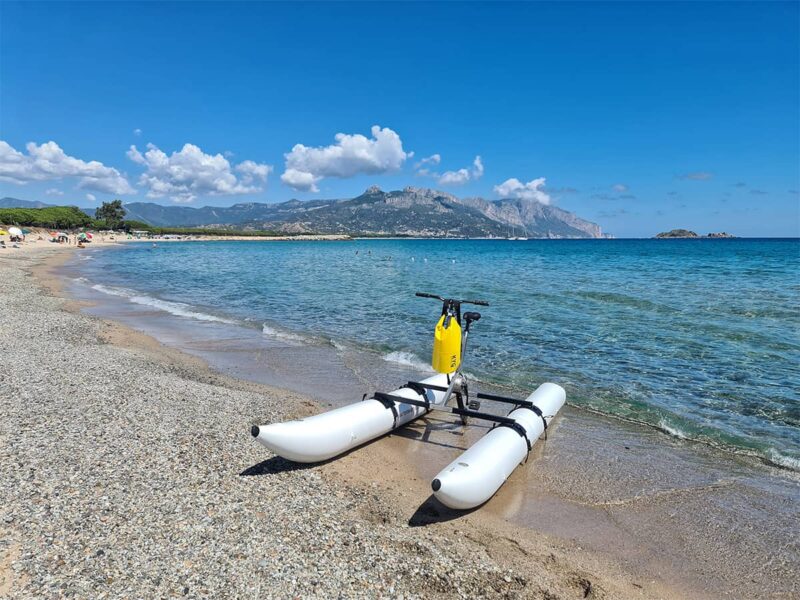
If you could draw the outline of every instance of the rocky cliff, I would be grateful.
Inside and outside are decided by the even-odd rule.
[[[243,203],[227,207],[211,207],[193,208],[141,203],[127,204],[128,218],[139,220],[158,226],[230,226],[260,229],[278,229],[295,232],[299,231],[375,235],[398,235],[432,237],[506,237],[510,235],[543,238],[594,238],[603,237],[599,226],[565,210],[533,201],[516,199],[488,200],[481,198],[460,198],[448,193],[431,189],[410,187],[400,190],[386,192],[373,185],[356,198],[328,200],[290,201],[275,204]]]

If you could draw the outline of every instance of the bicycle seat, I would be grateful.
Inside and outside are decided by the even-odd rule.
[[[467,322],[471,322],[480,320],[481,316],[480,312],[475,312],[471,311],[469,312],[465,312],[463,316],[464,318]]]

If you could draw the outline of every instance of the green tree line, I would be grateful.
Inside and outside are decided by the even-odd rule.
[[[40,227],[59,229],[91,228],[100,229],[124,229],[124,217],[126,212],[120,200],[115,200],[111,202],[105,202],[95,211],[95,218],[91,217],[77,207],[71,206],[46,207],[42,208],[14,208],[0,209],[0,224],[9,225]]]
[[[282,236],[287,234],[275,231],[219,229],[175,227],[155,227],[143,222],[131,220],[124,220],[124,208],[113,203],[105,203],[97,212],[99,218],[93,219],[76,207],[16,208],[0,209],[0,224],[6,226],[17,226],[40,227],[54,229],[76,229],[80,228],[133,230],[146,231],[156,235],[193,235],[267,237]]]
[[[76,207],[61,206],[59,207],[33,208],[14,208],[0,209],[0,223],[6,225],[41,227],[57,229],[70,229],[93,226],[94,220],[85,213]]]
[[[172,227],[156,227],[140,221],[127,220],[123,222],[124,229],[128,231],[145,231],[155,235],[192,235],[215,236],[269,237],[284,236],[292,236],[297,234],[289,234],[281,232],[264,230],[245,230],[202,228]]]

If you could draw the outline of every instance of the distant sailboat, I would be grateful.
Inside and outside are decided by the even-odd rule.
[[[528,240],[527,233],[527,231],[523,225],[523,229],[525,233],[525,236],[516,236],[516,228],[514,227],[511,233],[506,239],[510,241],[524,241]]]

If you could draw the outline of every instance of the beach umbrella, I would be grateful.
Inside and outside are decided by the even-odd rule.
[[[83,232],[77,235],[78,239],[82,240],[87,239],[87,237],[86,233],[83,233]]]
[[[88,239],[93,239],[93,234],[88,232],[85,233],[85,234]]]
[[[23,235],[27,235],[31,233],[31,230],[26,228],[22,228],[22,230],[21,230]]]
[[[0,235],[7,235],[8,233],[8,232],[2,229],[0,229]]]
[[[17,227],[9,227],[8,232],[10,235],[15,236],[22,236],[23,234],[22,230]]]

